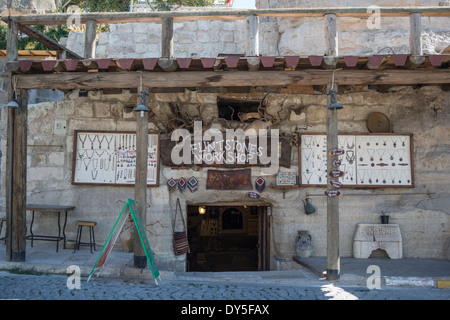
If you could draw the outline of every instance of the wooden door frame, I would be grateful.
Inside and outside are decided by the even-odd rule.
[[[270,218],[268,214],[268,206],[259,206],[258,209],[258,271],[270,271]]]
[[[272,206],[272,204],[265,202],[250,201],[246,202],[236,202],[233,201],[229,202],[203,203],[186,203],[186,208],[189,206],[252,206],[257,207],[258,213],[258,271],[270,271],[270,233],[270,220],[269,211]]]

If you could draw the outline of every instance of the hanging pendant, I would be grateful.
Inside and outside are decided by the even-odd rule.
[[[192,177],[188,180],[187,185],[190,191],[193,192],[197,191],[198,189],[198,181],[194,176]]]
[[[186,179],[182,177],[178,182],[178,188],[180,192],[183,192],[185,190],[186,186]]]
[[[265,188],[265,181],[262,177],[258,177],[255,182],[255,188],[257,191],[262,192]]]
[[[175,188],[177,184],[176,180],[172,178],[170,178],[167,183],[169,188],[169,191],[173,191]]]

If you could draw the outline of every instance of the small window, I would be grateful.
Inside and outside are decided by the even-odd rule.
[[[241,121],[241,116],[245,114],[254,113],[258,113],[258,109],[260,105],[260,101],[247,101],[227,99],[219,99],[218,101],[219,117],[224,119],[229,120]],[[255,117],[249,117],[242,121],[250,121],[255,120]]]

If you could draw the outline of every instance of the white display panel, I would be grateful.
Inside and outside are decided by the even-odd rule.
[[[386,187],[386,186],[413,187],[413,169],[411,135],[407,134],[398,135],[386,134],[373,134],[369,135],[357,134],[340,134],[338,138],[338,148],[345,150],[342,156],[332,157],[341,160],[341,165],[337,169],[345,173],[339,180],[345,186]],[[302,134],[299,155],[300,185],[319,186],[327,186],[327,163],[328,153],[325,134]]]
[[[136,134],[131,132],[114,132],[76,131],[74,137],[74,153],[73,184],[96,184],[119,185],[134,185],[135,181],[136,167]],[[159,186],[159,150],[160,138],[159,133],[152,133],[148,134],[147,184],[151,186]]]

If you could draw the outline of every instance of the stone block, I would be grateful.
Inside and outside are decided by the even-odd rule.
[[[64,152],[51,152],[48,156],[48,165],[51,166],[64,166],[65,156]]]
[[[371,254],[374,250],[381,249],[385,251],[391,259],[401,259],[403,255],[402,248],[402,238],[398,224],[357,224],[353,240],[353,254],[354,258],[369,258]]]

